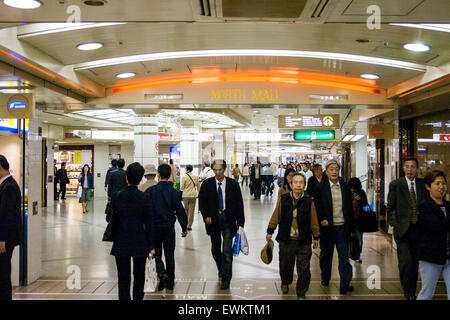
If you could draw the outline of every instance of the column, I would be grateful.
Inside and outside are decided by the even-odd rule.
[[[155,114],[140,114],[135,117],[134,122],[134,161],[139,163],[143,166],[150,164],[154,164],[157,168],[159,164],[158,137],[158,119]]]
[[[188,122],[184,120],[181,124],[184,126],[181,129],[180,152],[180,165],[183,169],[187,165],[192,165],[194,169],[193,173],[198,176],[202,169],[201,142],[199,138],[199,134],[201,129],[199,124],[194,121]],[[185,174],[185,170],[181,170],[181,177]]]

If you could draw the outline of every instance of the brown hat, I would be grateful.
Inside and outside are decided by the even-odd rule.
[[[270,239],[266,244],[262,250],[261,253],[261,260],[266,264],[270,264],[272,260],[273,256],[273,252],[274,242]]]
[[[144,176],[147,175],[156,175],[157,173],[157,171],[155,165],[151,164],[148,164],[144,166],[145,170]]]

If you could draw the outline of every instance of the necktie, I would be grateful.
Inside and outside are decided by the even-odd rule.
[[[412,214],[411,221],[414,225],[415,224],[417,223],[418,215],[417,213],[416,198],[414,186],[414,182],[411,182],[410,193],[411,200],[412,204]]]
[[[219,209],[219,214],[222,214],[223,208],[224,207],[223,204],[223,195],[221,185],[223,184],[219,182],[218,185],[219,185],[218,189],[218,193]]]

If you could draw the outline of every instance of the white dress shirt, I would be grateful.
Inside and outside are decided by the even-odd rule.
[[[335,184],[330,180],[329,180],[332,198],[333,214],[333,225],[336,226],[340,226],[344,225],[345,221],[343,211],[343,206],[341,188],[339,181]]]
[[[216,189],[218,193],[219,183],[222,183],[221,184],[222,193],[223,199],[223,211],[225,211],[226,207],[226,194],[225,190],[226,186],[226,177],[220,182],[217,179],[217,178],[215,179],[216,183]]]
[[[405,178],[407,182],[408,188],[408,192],[410,192],[411,187],[411,183],[414,183],[414,187],[413,187],[416,197],[417,200],[417,192],[416,179],[412,180],[413,181],[409,180],[406,176]]]
[[[8,175],[6,176],[1,179],[0,180],[0,185],[7,179],[12,176],[10,175]]]

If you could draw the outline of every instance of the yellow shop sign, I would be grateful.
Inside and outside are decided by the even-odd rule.
[[[245,102],[249,101],[254,102],[276,102],[280,101],[278,91],[278,89],[254,89],[250,90],[242,89],[211,89],[211,100],[216,101],[221,101],[225,102],[236,101]]]

